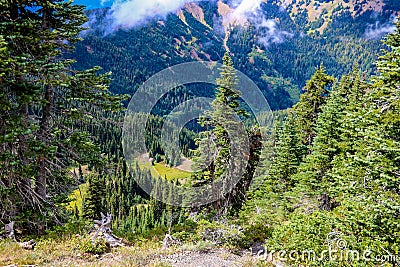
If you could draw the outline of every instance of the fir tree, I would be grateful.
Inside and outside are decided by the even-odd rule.
[[[220,70],[220,76],[216,82],[218,86],[215,100],[212,103],[212,111],[206,114],[209,119],[203,119],[202,123],[208,130],[202,133],[198,145],[199,145],[197,163],[201,167],[207,167],[205,171],[200,174],[202,181],[199,183],[213,182],[223,180],[222,184],[222,188],[212,188],[212,193],[217,195],[218,200],[213,205],[213,207],[224,212],[233,207],[240,207],[246,197],[246,193],[252,180],[259,157],[259,153],[261,149],[261,132],[256,127],[250,130],[244,129],[243,122],[239,119],[245,119],[250,115],[240,106],[240,92],[237,87],[238,81],[233,64],[228,52],[223,56],[223,65]],[[234,163],[234,159],[247,154],[247,160],[238,160]],[[236,185],[231,184],[232,177],[236,177],[240,176]],[[229,188],[233,189],[229,192],[223,191]]]
[[[400,216],[398,205],[400,198],[399,186],[400,182],[400,141],[399,137],[400,129],[400,88],[400,76],[398,71],[400,67],[400,24],[396,22],[396,31],[388,36],[385,41],[389,48],[379,59],[377,63],[379,74],[375,77],[373,86],[369,86],[363,97],[359,97],[354,106],[358,107],[347,114],[349,124],[353,124],[352,133],[355,139],[352,146],[347,146],[347,157],[334,162],[333,176],[341,192],[337,192],[339,199],[343,206],[340,211],[352,222],[346,220],[339,220],[343,227],[347,227],[349,235],[356,236],[362,242],[371,242],[373,247],[396,254],[399,246],[398,235],[400,228],[398,223]],[[368,224],[368,231],[363,227]],[[352,211],[357,208],[357,213]]]
[[[104,179],[102,175],[96,174],[90,174],[87,179],[88,189],[84,199],[84,208],[83,213],[86,218],[92,219],[96,219],[101,218],[101,212],[105,213],[104,206],[103,206],[105,194]]]
[[[354,102],[361,100],[363,95],[368,85],[362,81],[358,71],[356,68],[351,75],[344,76],[338,84],[334,86],[332,91],[322,108],[315,125],[315,130],[316,136],[311,147],[311,153],[306,156],[303,163],[300,168],[299,173],[295,175],[294,179],[299,181],[304,184],[309,195],[315,195],[319,197],[319,205],[321,209],[330,210],[335,206],[334,200],[335,196],[334,190],[338,187],[331,179],[330,175],[335,157],[346,158],[348,151],[345,144],[350,145],[356,141],[354,132],[357,130],[352,125],[348,125],[349,121],[345,118],[348,113],[352,111],[355,107],[361,105]],[[350,130],[353,133],[349,134]]]
[[[85,164],[99,162],[99,150],[88,133],[82,130],[84,126],[102,118],[103,110],[120,110],[122,97],[113,96],[108,92],[109,74],[97,75],[98,68],[79,71],[72,71],[73,60],[64,59],[63,54],[73,49],[74,44],[81,40],[79,36],[87,19],[83,12],[84,7],[73,5],[72,2],[41,0],[39,1],[1,1],[0,6],[0,34],[5,40],[1,42],[1,53],[5,53],[7,60],[0,64],[1,71],[0,116],[1,125],[0,132],[0,173],[1,199],[9,199],[0,208],[1,219],[8,220],[26,211],[29,215],[31,210],[45,211],[44,206],[55,208],[53,203],[57,195],[69,187],[71,176],[67,174],[67,169],[72,163]]]
[[[325,73],[325,69],[322,64],[318,70],[317,68],[311,79],[307,81],[306,85],[304,88],[305,92],[301,95],[300,100],[293,108],[293,112],[295,113],[296,117],[296,123],[298,130],[299,137],[305,146],[310,147],[312,143],[315,136],[315,131],[314,126],[322,107],[326,100],[326,98],[329,94],[329,86],[334,82],[334,78],[330,76]]]
[[[272,183],[276,186],[275,190],[282,193],[289,190],[293,188],[295,182],[291,177],[296,173],[302,159],[302,145],[298,138],[294,117],[290,113],[287,119],[277,133],[276,152],[269,174]]]

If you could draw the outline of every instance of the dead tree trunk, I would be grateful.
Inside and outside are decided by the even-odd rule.
[[[91,235],[92,243],[94,244],[96,239],[100,237],[104,238],[105,241],[112,247],[124,246],[124,245],[121,239],[116,236],[112,234],[111,227],[111,214],[107,214],[107,216],[105,216],[102,212],[101,214],[102,218],[101,221],[97,220],[94,220],[94,230],[95,230]]]

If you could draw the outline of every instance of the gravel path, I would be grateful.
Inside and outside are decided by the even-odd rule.
[[[256,260],[250,253],[244,253],[241,255],[237,255],[232,253],[227,250],[223,249],[215,249],[208,252],[186,251],[169,255],[159,257],[159,262],[164,262],[175,267],[223,267],[244,266],[242,265],[251,266],[255,266]]]

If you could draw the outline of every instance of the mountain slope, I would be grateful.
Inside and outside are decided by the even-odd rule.
[[[370,74],[374,72],[373,63],[382,44],[374,38],[367,38],[366,33],[370,28],[379,37],[380,26],[386,26],[399,6],[385,0],[383,4],[373,5],[368,0],[360,1],[337,0],[327,2],[312,0],[281,0],[262,3],[261,7],[263,19],[262,23],[242,20],[235,22],[231,30],[227,44],[233,56],[235,66],[253,79],[267,97],[273,109],[282,109],[292,106],[298,99],[300,90],[316,68],[322,63],[326,66],[328,73],[339,76],[350,71],[355,64]],[[108,9],[91,10],[87,13],[91,19],[92,30],[86,33],[83,40],[71,57],[78,59],[77,69],[99,64],[104,70],[113,72],[111,90],[118,93],[133,93],[147,78],[168,66],[194,60],[220,61],[225,50],[224,45],[226,22],[233,9],[230,5],[221,1],[215,2],[190,3],[175,13],[163,18],[157,18],[147,23],[132,29],[117,29],[113,33],[105,35],[104,25],[108,23]],[[358,4],[360,11],[354,11]]]
[[[293,20],[297,21],[301,24],[305,24],[311,28],[311,31],[315,30],[321,33],[325,30],[334,19],[343,15],[351,16],[352,18],[356,18],[365,15],[375,14],[376,15],[380,14],[385,15],[394,15],[400,11],[399,5],[393,4],[394,2],[390,0],[313,0],[309,0],[305,1],[301,0],[280,0],[282,5],[290,15]]]

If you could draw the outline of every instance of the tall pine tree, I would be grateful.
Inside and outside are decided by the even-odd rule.
[[[258,163],[259,153],[261,149],[261,133],[255,128],[251,130],[244,129],[244,123],[239,119],[246,119],[249,115],[245,109],[240,106],[240,92],[238,89],[238,79],[233,64],[232,60],[227,51],[223,58],[223,65],[220,70],[220,76],[216,82],[218,86],[215,100],[212,103],[212,110],[205,115],[209,119],[203,118],[202,123],[208,130],[202,133],[203,138],[199,141],[199,145],[197,163],[200,167],[206,167],[206,171],[199,173],[203,181],[213,182],[224,180],[222,183],[222,188],[212,188],[213,194],[217,194],[218,199],[212,206],[218,210],[225,212],[231,207],[240,206],[244,200],[254,173],[255,167]],[[231,184],[231,179],[239,174],[236,185]],[[233,160],[238,157],[240,158],[247,153],[247,161],[243,160]],[[228,188],[233,188],[229,192],[223,191]]]
[[[72,49],[74,44],[81,40],[79,36],[87,19],[83,12],[84,7],[73,5],[72,2],[52,0],[26,1],[13,1],[0,2],[0,35],[4,40],[1,44],[1,50],[9,60],[2,62],[1,70],[0,117],[1,124],[0,135],[0,199],[1,197],[0,220],[11,220],[25,212],[27,214],[44,213],[44,206],[55,208],[54,202],[58,194],[64,192],[71,182],[67,169],[72,163],[85,164],[99,160],[99,150],[88,133],[83,130],[85,126],[102,118],[103,110],[120,110],[122,97],[113,96],[108,92],[109,74],[97,75],[99,68],[77,71],[72,69],[73,60],[64,59],[63,54]]]
[[[307,81],[306,85],[304,88],[304,93],[300,96],[300,101],[292,108],[296,118],[296,123],[298,130],[299,138],[308,149],[311,145],[315,136],[315,131],[314,127],[319,113],[321,112],[321,108],[326,101],[327,97],[329,94],[329,86],[334,82],[334,78],[326,74],[325,69],[322,64],[315,72],[311,79]]]

